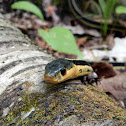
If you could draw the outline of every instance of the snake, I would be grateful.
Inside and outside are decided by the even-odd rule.
[[[96,72],[95,73],[92,67],[92,65],[95,63],[93,62],[88,62],[83,60],[73,59],[68,59],[58,58],[60,59],[56,59],[48,63],[45,68],[45,71],[43,79],[44,81],[49,82],[53,84],[57,84],[65,81],[71,79],[78,78],[80,79],[82,83],[87,84],[85,83],[90,83],[90,84],[95,82],[96,86],[98,81],[98,76]],[[120,72],[124,72],[126,70],[125,63],[119,62],[118,63],[110,62],[111,65],[112,63],[113,68],[120,71]]]
[[[96,74],[91,66],[92,63],[89,63],[85,61],[81,60],[71,59],[66,59],[61,58],[54,60],[47,64],[45,68],[45,73],[43,79],[44,80],[48,82],[56,84],[59,83],[63,82],[67,80],[76,78],[86,76],[88,76],[88,79],[91,80],[96,79],[97,81],[97,74]],[[75,0],[68,0],[69,5],[71,10],[76,17],[82,22],[89,26],[97,28],[101,28],[101,23],[85,18],[80,10],[77,6]],[[109,26],[108,27],[113,29],[111,30],[119,31],[121,32],[126,29],[126,27],[125,27],[121,25],[117,25],[114,27],[110,24],[107,25]],[[114,67],[115,68],[121,70],[121,69],[124,70],[125,68],[125,63],[111,63]]]
[[[94,21],[92,18],[92,20],[87,18],[82,15],[84,15],[81,11],[76,4],[76,1],[74,0],[68,0],[68,3],[71,10],[75,17],[80,20],[80,21],[88,26],[96,28],[101,29],[101,26],[105,25],[104,24],[100,22]],[[114,31],[118,31],[121,32],[126,31],[126,26],[123,25],[118,23],[119,24],[115,23],[117,24],[114,23],[112,24],[108,24],[108,28]]]
[[[48,63],[45,68],[45,72],[43,80],[47,81],[48,82],[53,83],[55,84],[60,83],[67,80],[76,78],[81,77],[87,75],[89,75],[89,78],[93,78],[92,77],[94,78],[92,79],[97,78],[97,74],[95,73],[93,69],[89,63],[83,60],[70,59],[66,59],[60,58],[55,60],[54,60]]]

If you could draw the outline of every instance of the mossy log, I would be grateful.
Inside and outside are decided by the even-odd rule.
[[[104,93],[100,91],[95,87],[91,85],[84,85],[78,80],[72,81],[67,81],[61,84],[55,84],[57,85],[47,83],[43,81],[44,68],[46,64],[50,61],[54,59],[54,58],[36,46],[31,44],[31,40],[23,34],[9,22],[1,15],[0,16],[0,76],[0,125],[16,125],[20,126],[22,125],[33,126],[37,125],[38,126],[45,125],[43,126],[57,125],[68,126],[75,125],[79,126],[84,125],[89,125],[93,126],[98,125],[125,125],[126,119],[126,111]]]

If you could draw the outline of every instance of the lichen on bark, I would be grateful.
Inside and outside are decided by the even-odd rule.
[[[51,93],[48,93],[44,95],[35,93],[36,94],[29,94],[25,92],[23,92],[23,96],[17,96],[19,100],[20,97],[22,99],[21,100],[17,102],[13,109],[11,110],[10,111],[8,115],[0,119],[0,122],[4,121],[4,124],[7,124],[12,123],[16,125],[16,124],[35,125],[35,124],[42,125],[59,125],[64,123],[64,121],[63,120],[74,116],[75,117],[77,118],[76,122],[78,125],[82,124],[86,122],[88,123],[97,121],[102,124],[102,123],[108,121],[108,122],[113,124],[124,125],[125,123],[126,115],[126,111],[122,108],[119,105],[119,104],[114,101],[110,98],[104,93],[100,91],[95,87],[90,85],[88,86],[77,84],[69,84],[64,87],[60,88],[59,88]],[[26,114],[31,110],[31,108],[35,108],[29,113],[27,117]],[[26,117],[25,119],[24,116],[26,116]]]

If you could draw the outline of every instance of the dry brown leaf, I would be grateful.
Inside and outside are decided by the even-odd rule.
[[[96,73],[97,73],[99,78],[104,78],[102,77],[107,78],[112,77],[116,75],[116,74],[115,70],[114,70],[112,65],[106,62],[99,62],[101,63],[96,63],[92,65],[93,68]]]
[[[42,41],[38,39],[36,39],[36,42],[39,47],[44,47],[46,43],[44,42],[46,41]]]
[[[109,34],[106,39],[106,43],[108,47],[108,49],[112,49],[115,43],[114,42],[114,34]]]
[[[82,46],[84,47],[86,40],[87,42],[87,37],[83,37],[85,38],[81,38],[77,40],[77,44],[79,48]]]
[[[113,98],[120,103],[123,107],[126,106],[126,72],[122,73],[121,73],[111,78],[105,79],[101,81],[101,85],[98,85],[98,88],[104,92],[106,92],[109,96]]]

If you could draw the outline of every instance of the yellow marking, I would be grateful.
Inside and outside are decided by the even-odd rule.
[[[91,27],[98,28],[101,29],[101,26],[99,22],[98,25],[95,24],[97,21],[94,21],[93,22],[89,19],[83,16],[83,15],[81,14],[82,12],[78,8],[76,4],[75,0],[71,0],[71,2],[70,2],[70,0],[68,0],[69,5],[72,12],[76,16],[77,19],[79,19],[83,23]],[[121,28],[114,27],[110,28],[108,27],[110,29],[114,30],[114,31],[119,31],[122,32],[123,30]],[[72,3],[74,7],[72,7],[71,2],[72,2]],[[80,14],[80,15],[77,14],[77,12]],[[112,26],[113,24],[110,24]],[[75,8],[75,10],[73,8]],[[80,15],[82,15],[81,17]],[[77,10],[75,11],[75,10]],[[78,11],[76,12],[76,11]],[[82,18],[82,17],[84,17]],[[91,22],[90,21],[91,21]],[[109,25],[109,24],[108,24]],[[125,26],[124,27],[125,27]]]
[[[85,65],[77,65],[73,64],[73,68],[69,69],[71,70],[66,69],[66,73],[63,77],[59,71],[59,73],[56,77],[52,77],[52,78],[44,76],[44,80],[49,82],[53,83],[57,84],[55,83],[60,83],[69,79],[71,79],[86,75],[87,75],[93,72],[93,68],[91,66]]]
[[[126,68],[125,66],[113,66],[114,69],[119,70],[125,70]]]
[[[74,78],[76,76],[74,74],[76,70],[75,67],[76,65],[73,64],[73,68],[69,69],[71,70],[66,69],[66,73],[63,77],[59,71],[59,74],[55,77],[50,78],[52,77],[47,77],[45,75],[43,79],[46,81],[53,83],[60,83],[66,80]],[[60,77],[59,78],[59,76],[60,76]]]
[[[78,65],[74,68],[76,68],[75,77],[79,77],[82,76],[87,75],[93,72],[93,68],[91,66],[85,65]]]

